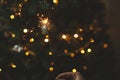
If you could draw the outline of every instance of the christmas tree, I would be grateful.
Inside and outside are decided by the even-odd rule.
[[[114,60],[113,59],[113,52],[110,40],[108,35],[106,31],[109,27],[105,24],[104,20],[105,12],[105,8],[104,4],[99,1],[93,0],[0,0],[0,37],[0,47],[1,51],[0,58],[0,79],[5,80],[54,80],[57,75],[63,72],[71,72],[69,71],[75,72],[79,71],[83,76],[87,80],[111,80],[112,74],[112,69]]]

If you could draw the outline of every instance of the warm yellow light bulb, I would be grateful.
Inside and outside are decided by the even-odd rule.
[[[52,68],[51,66],[49,69],[50,72],[53,72],[54,70],[53,66]]]
[[[106,42],[103,46],[104,48],[108,48],[108,44]]]
[[[28,29],[24,28],[26,29],[23,29],[23,32],[26,33],[28,32]]]
[[[81,28],[80,27],[79,31],[82,32],[85,30]]]
[[[64,33],[62,36],[62,39],[66,39],[67,37]]]
[[[92,30],[93,30],[93,26],[90,26],[89,29]]]
[[[52,55],[54,54],[51,52],[49,52],[50,57]]]
[[[83,49],[79,52],[81,52],[81,54],[85,54],[85,50]]]
[[[15,36],[16,36],[13,32],[11,36],[13,37],[11,38],[15,38]]]
[[[19,7],[22,7],[22,4],[18,4]]]
[[[91,43],[94,43],[95,41],[92,37],[90,40]]]
[[[66,53],[67,55],[68,52],[67,48],[66,50],[65,48],[64,53]]]
[[[77,69],[73,68],[72,71],[72,72],[76,73],[74,72],[77,72]]]
[[[1,67],[0,69],[0,73],[2,71]]]
[[[80,37],[80,40],[83,41],[83,37]]]
[[[53,3],[57,5],[59,1],[57,0],[53,0]]]
[[[27,56],[31,55],[30,54],[29,51],[26,51],[25,54]]]
[[[44,42],[48,43],[50,41],[48,40],[50,39],[46,38],[45,37]]]
[[[47,38],[49,38],[49,35],[44,36]]]
[[[49,24],[48,23],[48,18],[43,18],[45,19],[41,19],[41,23],[45,25]]]
[[[91,48],[88,48],[87,51],[88,52],[90,53],[92,50]]]
[[[11,67],[14,68],[16,68],[16,65],[13,63],[11,63]]]
[[[76,54],[72,53],[71,52],[70,57],[74,58],[72,57],[75,57],[75,55]]]
[[[80,36],[78,34],[74,34],[74,38],[78,38]]]
[[[14,15],[10,15],[10,19],[14,19],[16,17]]]
[[[29,41],[30,43],[34,42],[34,38],[30,38]]]

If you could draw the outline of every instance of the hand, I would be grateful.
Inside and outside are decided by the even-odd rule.
[[[67,72],[59,74],[56,78],[56,80],[83,80],[83,79],[79,72],[73,73],[75,72]]]

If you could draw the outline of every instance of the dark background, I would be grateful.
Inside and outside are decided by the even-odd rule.
[[[120,76],[119,78],[120,74],[120,0],[101,0],[105,3],[106,7],[106,10],[107,8],[106,13],[107,13],[106,16],[106,23],[108,23],[110,27],[110,30],[109,28],[108,32],[110,35],[111,39],[113,43],[114,49],[116,53],[115,56],[116,54],[116,64],[114,68],[114,72],[116,77],[114,77],[118,79],[116,80],[120,80]]]

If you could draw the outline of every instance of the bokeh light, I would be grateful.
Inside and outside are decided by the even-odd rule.
[[[85,54],[85,50],[83,49],[80,50],[81,54]]]
[[[80,36],[78,34],[74,34],[74,38],[78,38]]]
[[[23,29],[23,32],[26,33],[28,32],[28,29],[24,28],[26,29]]]
[[[72,72],[76,73],[74,72],[77,72],[77,69],[73,68],[72,71]]]
[[[14,19],[15,17],[15,15],[10,15],[10,19]]]
[[[88,48],[87,51],[88,52],[90,53],[92,50],[91,48]]]
[[[50,39],[46,38],[45,37],[44,42],[48,43],[50,41],[48,40]]]
[[[34,41],[34,38],[30,38],[29,41],[31,43],[35,42]]]
[[[54,70],[53,66],[52,68],[51,66],[49,69],[50,72],[53,72]]]

